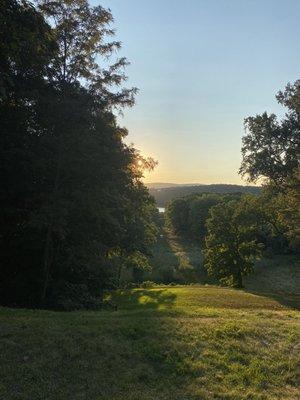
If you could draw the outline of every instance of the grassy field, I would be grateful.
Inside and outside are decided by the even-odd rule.
[[[298,311],[285,305],[281,300],[236,290],[206,286],[163,286],[150,289],[138,289],[117,292],[109,296],[118,306],[118,311],[86,312],[56,312],[4,309],[0,310],[1,363],[0,370],[0,400],[35,400],[39,399],[64,400],[88,399],[93,400],[140,400],[253,399],[300,399],[300,394],[297,367],[300,350],[300,316]]]
[[[200,243],[196,243],[190,240],[184,240],[173,233],[171,229],[165,226],[163,216],[161,216],[160,234],[158,240],[152,248],[152,257],[150,258],[151,270],[145,273],[144,280],[148,280],[156,282],[165,283],[175,282],[181,284],[193,282],[197,282],[203,284],[213,284],[217,282],[208,276],[203,264],[204,262]],[[244,285],[246,290],[254,294],[268,296],[280,301],[287,305],[294,307],[300,307],[300,263],[299,256],[291,255],[268,255],[266,253],[264,258],[258,262],[253,273],[244,279]]]

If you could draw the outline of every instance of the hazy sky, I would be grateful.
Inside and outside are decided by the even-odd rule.
[[[126,56],[132,63],[128,69],[129,85],[137,86],[140,90],[135,108],[125,111],[124,118],[120,118],[120,123],[129,129],[129,140],[147,156],[152,156],[159,164],[155,171],[146,176],[146,182],[209,183],[241,183],[237,171],[241,161],[240,153],[244,117],[265,111],[279,113],[283,111],[277,104],[273,95],[287,83],[300,78],[300,0],[102,0],[95,0],[91,3],[109,7],[114,15],[117,38],[123,42],[123,48],[120,54]]]

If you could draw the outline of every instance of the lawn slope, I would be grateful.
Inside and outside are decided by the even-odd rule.
[[[47,399],[56,400],[75,399],[104,400],[135,400],[258,399],[300,399],[297,375],[297,360],[299,356],[300,322],[299,312],[270,297],[229,289],[206,286],[184,286],[166,287],[162,286],[151,289],[138,289],[117,292],[110,296],[110,300],[118,304],[118,311],[86,312],[74,312],[70,313],[5,309],[0,310],[1,361],[0,366],[0,399],[10,400],[14,399],[27,400]]]

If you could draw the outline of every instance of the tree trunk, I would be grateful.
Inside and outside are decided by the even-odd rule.
[[[122,268],[122,263],[121,261],[118,269],[117,283],[118,281],[117,285],[119,289],[120,287],[121,280]]]
[[[65,119],[62,117],[58,132],[59,137],[58,142],[58,158],[55,175],[53,193],[53,208],[51,213],[50,220],[47,230],[45,247],[44,258],[44,278],[41,299],[43,305],[46,298],[50,275],[50,273],[53,261],[53,230],[55,221],[56,213],[58,202],[58,192],[60,184],[61,176],[61,171],[62,157],[63,147],[62,149],[63,142],[62,137],[64,130],[64,125]],[[66,88],[65,86],[66,82],[67,68],[67,60],[68,56],[67,51],[67,43],[66,36],[64,36],[63,41],[64,46],[63,53],[63,66],[61,106],[61,110],[63,110],[65,105],[66,92]]]
[[[44,272],[44,277],[42,287],[41,300],[41,304],[44,305],[47,293],[49,283],[50,273],[53,261],[53,230],[56,216],[55,211],[57,210],[58,200],[58,192],[60,184],[61,173],[62,155],[62,132],[63,128],[61,127],[59,134],[59,138],[58,159],[57,163],[54,183],[53,194],[53,202],[50,220],[47,230],[45,245],[44,258],[43,262]]]
[[[235,287],[238,288],[243,288],[243,283],[241,270],[239,268],[238,270],[235,277]]]
[[[49,281],[51,262],[53,248],[52,250],[52,225],[51,223],[48,227],[46,237],[45,249],[44,254],[44,279],[42,288],[41,299],[42,306],[45,302],[47,291]]]

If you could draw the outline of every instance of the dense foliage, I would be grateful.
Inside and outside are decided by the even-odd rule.
[[[241,174],[248,177],[249,182],[254,182],[262,178],[267,179],[267,182],[281,188],[286,187],[294,177],[296,172],[299,167],[300,147],[300,80],[293,85],[288,84],[283,92],[279,92],[277,96],[278,102],[287,108],[286,116],[279,122],[275,114],[268,115],[266,112],[261,115],[257,115],[254,117],[249,117],[245,119],[246,134],[243,138],[242,154],[243,158],[240,170]]]
[[[128,131],[117,124],[114,109],[133,105],[136,89],[123,88],[122,83],[126,78],[122,69],[128,63],[124,58],[114,61],[105,69],[101,68],[103,58],[107,60],[120,46],[119,42],[106,40],[114,33],[110,26],[113,15],[102,7],[90,7],[86,0],[38,1],[38,8],[24,1],[6,0],[1,7],[1,61],[0,102],[1,136],[1,250],[0,295],[2,304],[72,309],[97,305],[104,288],[117,285],[120,267],[143,268],[147,261],[148,246],[155,240],[156,235],[154,202],[140,180],[143,166],[152,167],[151,161],[143,160],[137,151],[123,142]],[[116,263],[116,254],[123,256]]]
[[[231,200],[240,198],[241,194],[237,193],[233,194],[212,194],[206,193],[204,194],[192,195],[170,201],[167,206],[166,211],[166,223],[172,228],[176,234],[178,234],[184,238],[198,242],[203,240],[207,232],[206,225],[206,221],[209,215],[209,212],[212,207],[222,202],[226,202]]]
[[[261,221],[257,214],[252,201],[246,197],[239,201],[233,201],[226,203],[222,203],[212,208],[210,217],[207,222],[208,233],[206,237],[205,260],[205,265],[208,272],[222,282],[235,287],[242,287],[242,277],[252,272],[255,257],[259,256],[262,246],[257,240],[259,227]]]

